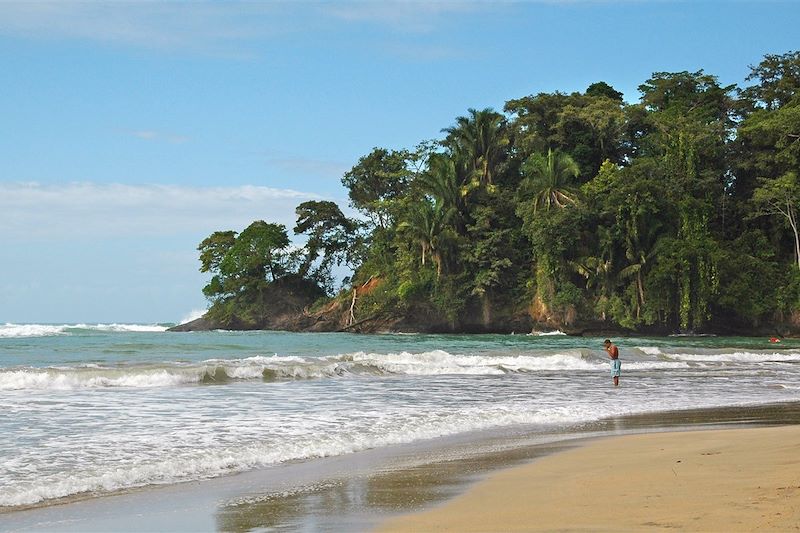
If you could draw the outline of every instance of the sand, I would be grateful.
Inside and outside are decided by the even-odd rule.
[[[687,531],[800,531],[800,425],[792,426],[638,434],[591,441],[584,446],[545,457],[532,463],[502,471],[478,483],[464,494],[428,511],[393,518],[381,525],[379,531],[389,532],[406,531],[633,531],[667,529]]]

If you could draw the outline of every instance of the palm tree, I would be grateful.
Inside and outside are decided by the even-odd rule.
[[[455,162],[452,157],[444,154],[435,154],[430,157],[427,171],[417,176],[416,181],[423,195],[431,197],[435,203],[440,204],[445,209],[452,209],[453,213],[449,218],[458,232],[462,233],[464,229],[464,214],[466,210],[465,199],[458,175]]]
[[[450,148],[452,153],[464,156],[468,164],[470,173],[469,181],[475,181],[480,185],[489,188],[493,186],[494,176],[506,153],[505,148],[509,143],[509,139],[505,133],[506,121],[504,116],[490,108],[486,108],[480,111],[471,108],[467,110],[470,115],[457,117],[455,126],[441,130],[448,134],[445,144]]]
[[[549,150],[546,157],[539,154],[533,154],[523,164],[521,169],[524,177],[520,186],[521,194],[533,197],[533,210],[534,216],[539,207],[548,210],[553,206],[563,208],[570,204],[577,204],[577,189],[574,182],[580,172],[578,164],[567,154],[557,151]]]
[[[575,271],[586,280],[586,289],[595,289],[597,296],[597,300],[598,306],[601,310],[601,320],[606,321],[606,310],[616,283],[613,267],[613,261],[611,257],[603,257],[589,256],[577,261],[570,262],[570,264]]]
[[[432,202],[426,197],[420,202],[409,209],[406,214],[408,218],[398,226],[399,231],[407,232],[421,247],[421,265],[426,265],[426,256],[430,255],[437,268],[437,277],[441,276],[443,269],[444,258],[443,254],[452,237],[452,231],[449,227],[449,223],[455,213],[455,209],[445,207],[439,202]]]
[[[636,319],[640,319],[641,309],[645,304],[645,293],[643,279],[644,272],[649,266],[648,262],[658,255],[659,251],[663,248],[664,239],[662,234],[663,224],[658,218],[654,217],[645,220],[643,216],[631,218],[626,224],[625,241],[625,255],[629,264],[619,272],[620,278],[634,278],[636,286],[637,299],[636,312]]]
[[[451,157],[443,154],[435,154],[430,157],[428,164],[428,171],[420,174],[416,179],[422,192],[433,197],[437,203],[441,203],[444,207],[460,209],[461,205],[461,193],[454,161]]]

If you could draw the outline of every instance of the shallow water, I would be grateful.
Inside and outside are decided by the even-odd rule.
[[[91,325],[0,325],[0,483],[0,507],[42,505],[68,497],[106,494],[131,488],[209,478],[281,464],[485,430],[505,432],[524,426],[526,434],[568,431],[611,417],[700,408],[770,404],[800,400],[800,342],[787,340],[776,346],[761,338],[699,337],[618,339],[623,362],[621,388],[611,388],[608,364],[600,339],[559,336],[493,335],[488,336],[304,334],[276,332],[230,332],[168,333],[163,326]]]

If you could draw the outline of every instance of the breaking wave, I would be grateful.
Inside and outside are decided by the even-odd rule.
[[[65,324],[59,325],[37,324],[15,324],[7,323],[0,326],[0,338],[11,338],[42,337],[62,335],[68,335],[76,333],[88,331],[111,332],[162,332],[167,330],[167,326],[158,325],[128,324]]]
[[[487,356],[453,355],[441,349],[420,353],[405,352],[382,354],[360,352],[324,357],[275,356],[257,356],[241,359],[212,359],[197,363],[161,363],[149,365],[105,366],[96,364],[76,366],[7,368],[0,371],[0,390],[50,389],[65,390],[81,388],[122,387],[146,388],[198,384],[216,384],[239,380],[259,380],[266,381],[333,378],[347,376],[374,376],[499,375],[516,373],[597,371],[606,367],[607,362],[599,357],[586,354],[579,350],[563,353],[531,355]],[[687,368],[689,363],[681,361],[625,361],[626,368],[632,369]]]
[[[694,362],[723,363],[756,363],[779,362],[800,362],[800,352],[791,351],[783,352],[766,351],[760,352],[743,351],[723,352],[710,351],[706,353],[669,353],[663,354],[664,358],[671,360]]]

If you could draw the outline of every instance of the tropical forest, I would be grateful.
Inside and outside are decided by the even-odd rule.
[[[800,51],[763,57],[740,86],[724,84],[707,72],[656,72],[639,86],[640,101],[628,104],[613,86],[598,80],[582,92],[534,94],[506,101],[502,109],[470,109],[442,128],[439,139],[423,140],[415,147],[375,147],[340,178],[349,195],[349,207],[329,201],[308,201],[297,206],[292,239],[286,226],[258,219],[245,229],[216,231],[199,244],[201,270],[211,277],[203,291],[211,305],[203,320],[208,327],[363,331],[526,332],[556,328],[575,333],[595,331],[752,334],[763,331],[800,332],[800,238],[797,218],[800,201]]]

